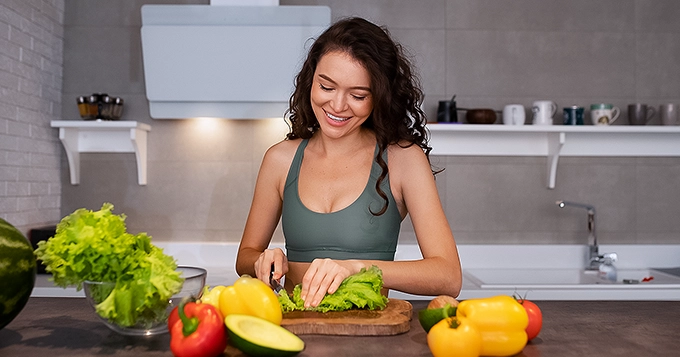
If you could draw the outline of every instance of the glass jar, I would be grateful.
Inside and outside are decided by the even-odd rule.
[[[100,104],[100,118],[104,120],[111,120],[112,118],[113,104],[113,98],[107,95],[105,95],[101,97]]]
[[[98,118],[99,114],[99,101],[98,96],[94,95],[90,95],[87,99],[88,107],[89,113],[88,111],[88,116],[94,119]]]
[[[112,120],[118,120],[121,118],[123,110],[123,106],[124,102],[122,98],[116,97],[113,102],[112,109]]]
[[[78,97],[77,98],[77,104],[79,113],[81,118],[85,120],[91,120],[95,118],[95,116],[91,115],[89,106],[88,97],[82,96]]]

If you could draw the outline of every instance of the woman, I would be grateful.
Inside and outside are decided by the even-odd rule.
[[[372,265],[378,266],[383,272],[384,287],[414,294],[458,296],[462,280],[460,264],[455,242],[440,202],[428,156],[429,150],[425,130],[425,116],[420,107],[422,92],[401,47],[392,40],[387,31],[361,18],[350,18],[334,23],[315,41],[296,79],[296,88],[290,100],[289,117],[291,129],[285,140],[273,146],[266,152],[258,176],[253,200],[238,253],[236,269],[239,274],[250,274],[268,283],[272,266],[274,280],[285,276],[286,290],[291,291],[295,284],[302,283],[302,297],[307,308],[317,306],[326,293],[333,293],[346,277]],[[410,214],[423,259],[411,261],[393,261],[401,220]],[[286,254],[280,249],[267,249],[280,217],[286,241]]]

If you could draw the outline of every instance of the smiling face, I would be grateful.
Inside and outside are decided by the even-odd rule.
[[[311,105],[323,133],[328,136],[337,138],[359,130],[361,126],[369,117],[373,109],[373,102],[370,87],[370,75],[363,65],[345,52],[333,51],[322,56],[318,63],[314,74],[311,92]]]

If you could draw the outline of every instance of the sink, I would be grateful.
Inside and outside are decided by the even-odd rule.
[[[672,284],[680,284],[680,277],[673,275],[654,269],[622,269],[617,272],[617,280],[616,284],[650,284],[655,285],[659,284],[663,285]]]
[[[618,269],[617,274],[617,281],[613,282],[600,278],[597,271],[590,271],[574,268],[562,268],[558,269],[470,269],[464,271],[464,278],[470,282],[482,288],[506,288],[510,287],[522,289],[543,288],[598,288],[635,289],[680,287],[680,277],[651,268],[635,269]]]

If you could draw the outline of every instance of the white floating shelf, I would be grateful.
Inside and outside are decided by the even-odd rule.
[[[632,157],[645,156],[656,156],[661,157],[680,156],[680,127],[676,126],[565,126],[561,125],[543,126],[526,125],[522,126],[455,124],[429,124],[431,155],[474,156],[546,156],[548,160],[548,188],[553,189],[555,184],[559,156],[628,156]]]
[[[69,165],[71,184],[75,185],[80,183],[80,153],[135,153],[138,173],[138,185],[147,185],[147,133],[152,129],[149,125],[132,121],[88,121],[78,120],[76,121],[51,121],[51,127],[59,128],[59,137],[65,149]]]

